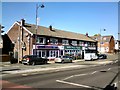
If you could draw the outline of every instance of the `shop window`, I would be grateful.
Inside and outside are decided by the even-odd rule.
[[[61,55],[63,55],[63,50],[61,50]],[[66,49],[65,51],[67,52]]]

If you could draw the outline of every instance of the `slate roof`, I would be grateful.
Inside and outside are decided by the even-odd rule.
[[[37,34],[39,35],[43,35],[48,36],[62,38],[71,39],[80,40],[87,41],[96,42],[96,40],[94,40],[90,37],[87,36],[83,34],[71,32],[63,30],[60,30],[53,28],[53,30],[49,30],[51,29],[49,27],[39,26],[38,27]],[[25,23],[25,28],[31,32],[31,33],[36,34],[36,29],[35,31],[36,25],[32,24]]]

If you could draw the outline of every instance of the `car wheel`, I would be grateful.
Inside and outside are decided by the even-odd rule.
[[[93,61],[93,58],[91,58],[91,61]]]
[[[33,67],[35,64],[35,62],[32,62]]]
[[[64,60],[62,60],[62,63],[64,63]]]
[[[70,60],[70,63],[72,63],[72,60]]]
[[[43,62],[46,64],[47,64],[47,61]]]

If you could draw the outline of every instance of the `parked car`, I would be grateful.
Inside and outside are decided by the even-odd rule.
[[[68,62],[72,63],[73,59],[72,57],[68,56],[60,56],[56,58],[55,59],[55,63],[63,63]]]
[[[42,58],[35,55],[25,55],[22,60],[22,63],[25,65],[29,65],[42,64],[46,64],[48,60],[47,58]]]
[[[107,59],[107,55],[105,54],[98,54],[98,59]]]
[[[18,59],[14,58],[15,57],[10,57],[10,62],[11,64],[18,63]]]

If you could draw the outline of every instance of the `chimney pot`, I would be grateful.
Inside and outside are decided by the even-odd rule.
[[[49,28],[52,32],[52,25],[50,25]]]
[[[25,20],[23,19],[21,19],[21,26],[24,26],[25,24]]]
[[[88,33],[86,33],[86,36],[88,36]]]

